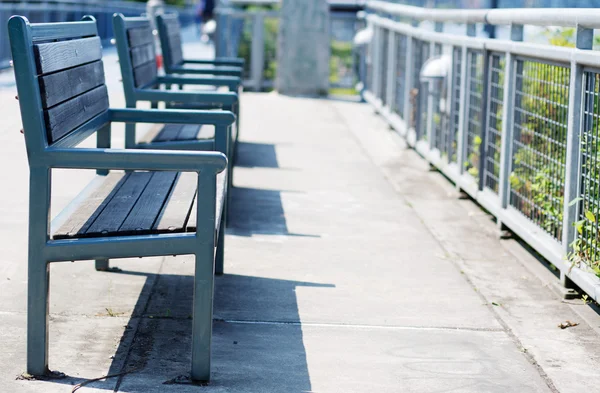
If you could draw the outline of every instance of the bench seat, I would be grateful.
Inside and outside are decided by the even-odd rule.
[[[65,239],[98,237],[142,235],[168,233],[196,232],[196,197],[198,178],[196,172],[137,171],[128,173],[120,172],[112,172],[103,178],[94,189],[87,194],[59,228],[52,235],[52,239]],[[226,170],[217,176],[216,229],[218,233],[220,223],[227,179]]]
[[[159,142],[185,141],[202,140],[210,140],[215,138],[215,127],[212,125],[197,125],[175,124],[169,124],[167,125],[158,125],[151,128],[143,137],[139,142],[140,145]]]

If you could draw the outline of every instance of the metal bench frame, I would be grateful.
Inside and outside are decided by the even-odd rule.
[[[207,68],[194,68],[186,67],[186,65],[204,65],[215,66],[218,71],[220,66],[234,67],[238,68],[237,74],[232,74],[243,78],[243,69],[245,62],[243,58],[217,58],[213,60],[189,59],[182,56],[181,60],[175,59],[173,44],[169,38],[170,34],[169,27],[175,25],[178,31],[180,29],[178,13],[170,13],[168,14],[159,14],[156,18],[156,24],[160,40],[163,57],[164,69],[166,74],[204,74],[211,73],[213,69]],[[180,34],[178,39],[181,40]]]
[[[130,55],[130,47],[127,33],[128,29],[151,27],[150,19],[143,17],[125,17],[121,14],[114,14],[113,19],[114,32],[122,76],[122,80],[126,104],[127,108],[135,108],[138,101],[150,101],[153,108],[158,108],[159,102],[164,102],[167,108],[175,107],[179,109],[220,109],[232,111],[237,117],[235,138],[230,131],[227,155],[231,164],[228,168],[228,180],[230,189],[233,179],[233,157],[239,133],[239,97],[237,93],[242,83],[241,78],[232,76],[212,76],[196,77],[174,76],[157,76],[143,86],[136,86],[133,66]],[[130,148],[147,148],[193,150],[213,150],[214,146],[211,140],[206,140],[163,142],[156,142],[140,144],[136,143],[136,128],[134,124],[127,124],[125,134],[125,147]],[[177,91],[168,89],[175,84],[181,87],[186,85],[209,86],[227,86],[231,92]],[[161,85],[165,85],[167,90],[160,90]]]
[[[236,117],[229,112],[168,110],[107,109],[56,141],[49,140],[44,119],[40,87],[33,44],[98,35],[95,19],[87,15],[82,22],[31,24],[23,16],[12,16],[8,26],[30,171],[30,186],[28,250],[27,373],[34,375],[48,375],[48,320],[49,264],[53,262],[88,260],[104,261],[110,258],[124,258],[191,254],[195,256],[191,379],[205,381],[210,379],[210,357],[215,261],[215,246],[217,250],[216,263],[223,265],[223,225],[217,239],[215,235],[216,213],[216,175],[227,168],[227,134]],[[96,169],[101,177],[111,170],[137,170],[197,172],[199,191],[196,196],[198,225],[196,233],[189,233],[52,240],[50,216],[51,184],[51,172],[52,168]],[[215,140],[216,152],[115,149],[110,148],[111,122],[138,123],[214,124],[217,136]],[[93,133],[97,135],[97,148],[74,148]],[[61,215],[73,209],[67,208]]]

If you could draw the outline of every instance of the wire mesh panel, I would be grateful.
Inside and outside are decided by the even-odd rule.
[[[337,12],[330,13],[331,35],[331,39],[330,76],[329,80],[331,88],[342,89],[346,93],[352,93],[358,77],[357,66],[353,49],[353,39],[360,25],[357,20],[355,13]]]
[[[463,106],[460,100],[460,96],[462,79],[462,49],[459,47],[453,47],[452,52],[452,83],[450,123],[449,155],[449,162],[457,162],[457,143],[459,135],[459,124],[460,112]]]
[[[232,57],[239,57],[244,59],[243,79],[247,79],[251,78],[251,67],[253,30],[254,19],[249,14],[244,17],[232,17],[228,19],[229,26],[229,30],[235,33],[231,35],[234,37],[228,45],[229,52],[228,55]],[[238,51],[234,53],[236,47]]]
[[[406,73],[406,57],[407,43],[408,41],[406,36],[398,33],[396,40],[397,40],[396,63],[396,70],[395,74],[396,78],[396,97],[394,111],[406,120],[404,112],[405,97]]]
[[[562,240],[564,190],[570,70],[569,66],[545,63],[527,59],[516,59],[516,68],[514,122],[512,149],[512,171],[510,177],[510,204],[537,225],[558,241]]]
[[[498,194],[499,188],[500,164],[502,133],[502,119],[504,92],[504,70],[505,64],[504,55],[500,54],[491,53],[489,60],[488,91],[488,115],[486,131],[485,145],[484,186]]]
[[[477,180],[479,179],[480,157],[480,151],[482,139],[483,122],[482,115],[482,99],[484,78],[483,71],[483,53],[476,51],[469,51],[467,56],[468,66],[468,71],[467,75],[468,79],[467,104],[467,122],[466,129],[467,133],[466,148],[466,162],[462,164],[465,166],[465,170]]]
[[[388,103],[386,99],[388,85],[387,76],[388,50],[389,40],[389,36],[388,31],[382,28],[381,33],[382,43],[380,55],[379,74],[380,81],[379,98],[381,99],[384,106]]]
[[[578,211],[579,216],[576,224],[577,236],[573,246],[573,252],[570,258],[573,262],[583,262],[593,269],[597,276],[600,276],[600,233],[598,224],[600,209],[600,107],[599,103],[600,91],[600,73],[593,71],[587,71],[584,75],[583,116],[582,121],[581,140],[580,199]]]

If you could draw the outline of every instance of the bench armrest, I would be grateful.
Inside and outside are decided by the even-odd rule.
[[[166,123],[187,124],[203,124],[219,126],[230,126],[235,122],[236,118],[232,112],[222,111],[190,110],[182,109],[169,109],[165,110],[151,109],[128,109],[109,109],[110,121],[124,123],[157,123],[162,124]]]
[[[243,73],[243,69],[239,67],[225,66],[220,66],[201,68],[188,68],[180,65],[171,67],[170,73],[183,74],[199,74],[208,75],[229,76],[242,77]]]
[[[217,58],[212,60],[190,59],[184,59],[182,64],[195,64],[208,65],[229,66],[234,66],[241,67],[245,64],[245,60],[241,58],[228,58],[222,57],[224,58]]]
[[[157,83],[162,84],[192,85],[226,86],[235,91],[241,84],[241,78],[237,77],[225,76],[201,77],[189,77],[168,75],[166,76],[157,77]]]
[[[209,170],[215,173],[222,172],[227,166],[227,157],[219,152],[206,152],[128,149],[61,148],[57,149],[49,148],[46,155],[47,165],[52,168],[91,169],[120,170],[159,170],[168,171],[199,172]]]
[[[186,104],[206,104],[221,105],[231,107],[239,102],[237,93],[229,92],[202,92],[180,91],[159,90],[141,89],[136,89],[136,97],[138,101],[169,102],[176,102]]]

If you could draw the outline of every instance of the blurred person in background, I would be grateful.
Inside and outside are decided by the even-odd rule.
[[[215,28],[213,19],[214,17],[215,0],[199,0],[195,8],[195,19],[197,27],[198,36],[200,36],[202,41],[206,42],[210,41],[210,37],[214,32]]]

